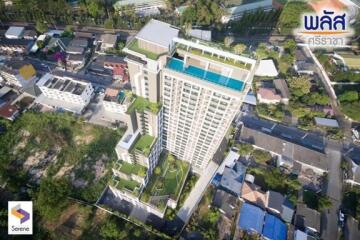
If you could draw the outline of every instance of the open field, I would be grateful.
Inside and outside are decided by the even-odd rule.
[[[67,114],[55,113],[40,113],[26,112],[15,121],[14,123],[10,124],[5,134],[0,138],[0,172],[3,177],[3,181],[7,181],[10,186],[17,188],[16,184],[23,184],[27,182],[37,185],[43,177],[48,177],[56,179],[63,178],[69,179],[76,191],[73,192],[73,196],[93,203],[100,195],[109,180],[111,176],[111,170],[112,163],[116,156],[114,149],[117,142],[121,137],[123,130],[114,130],[88,124]]]

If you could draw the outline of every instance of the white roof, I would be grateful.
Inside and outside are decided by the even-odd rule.
[[[315,121],[317,125],[325,126],[330,127],[339,127],[339,125],[337,121],[338,120],[332,119],[317,117],[315,117]]]
[[[166,23],[153,19],[151,19],[140,31],[136,36],[136,38],[158,45],[162,47],[167,48],[171,45],[172,39],[178,36],[179,30],[171,26],[170,24]]]
[[[211,41],[212,38],[211,31],[207,30],[193,29],[192,29],[189,31],[189,35],[193,37],[201,39],[207,41]]]
[[[24,27],[8,27],[10,28],[6,31],[5,36],[7,38],[21,38],[22,35],[24,30]]]
[[[255,75],[257,76],[261,76],[274,77],[278,76],[278,72],[273,61],[274,60],[269,59],[267,60],[260,60],[260,62],[256,70]]]

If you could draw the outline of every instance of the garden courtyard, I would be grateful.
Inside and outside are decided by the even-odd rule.
[[[163,152],[160,157],[158,165],[155,169],[153,174],[149,182],[143,192],[141,196],[141,200],[150,203],[154,205],[163,211],[166,207],[167,200],[170,199],[177,201],[178,198],[187,176],[189,171],[189,164],[184,161],[178,160],[173,156],[167,152]]]

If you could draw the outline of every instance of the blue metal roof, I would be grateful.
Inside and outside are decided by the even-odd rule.
[[[261,233],[264,221],[265,211],[264,211],[258,207],[255,206],[247,203],[244,203],[240,211],[240,218],[238,223],[238,227],[243,230],[252,231],[256,231],[257,233]]]
[[[266,213],[265,217],[265,221],[263,231],[262,233],[265,238],[271,240],[286,240],[287,238],[287,227],[285,223],[284,223],[278,218],[270,214]]]

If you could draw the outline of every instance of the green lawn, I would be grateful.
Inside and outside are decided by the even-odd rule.
[[[136,99],[134,101],[129,107],[127,111],[127,113],[131,113],[136,110],[136,111],[141,112],[145,112],[143,111],[148,110],[154,113],[158,113],[161,107],[161,104],[155,103],[153,103],[146,99],[142,97],[136,97]]]
[[[144,55],[148,58],[156,61],[160,54],[155,53],[141,48],[140,47],[137,39],[135,39],[129,44],[128,49],[129,49],[133,51],[137,52]],[[155,32],[154,34],[156,34]]]
[[[160,160],[158,166],[161,170],[160,174],[157,174],[154,172],[141,197],[143,201],[147,202],[151,196],[164,196],[168,195],[171,199],[177,200],[179,193],[188,173],[189,165],[187,162],[179,160],[174,160],[174,162],[169,161],[167,153],[163,153]],[[161,208],[165,206],[156,206]]]
[[[137,150],[141,152],[145,155],[147,156],[150,154],[151,148],[153,144],[155,137],[151,136],[147,134],[145,134],[140,137],[132,148],[131,151]]]
[[[119,171],[124,173],[128,175],[133,174],[143,177],[146,175],[147,168],[141,165],[134,163],[136,164],[131,164],[124,161],[121,162],[121,166],[119,170]]]
[[[116,186],[117,188],[122,189],[126,189],[132,191],[136,190],[134,189],[140,186],[140,184],[138,182],[130,180],[120,179],[122,178],[118,178],[116,179],[118,183]]]

